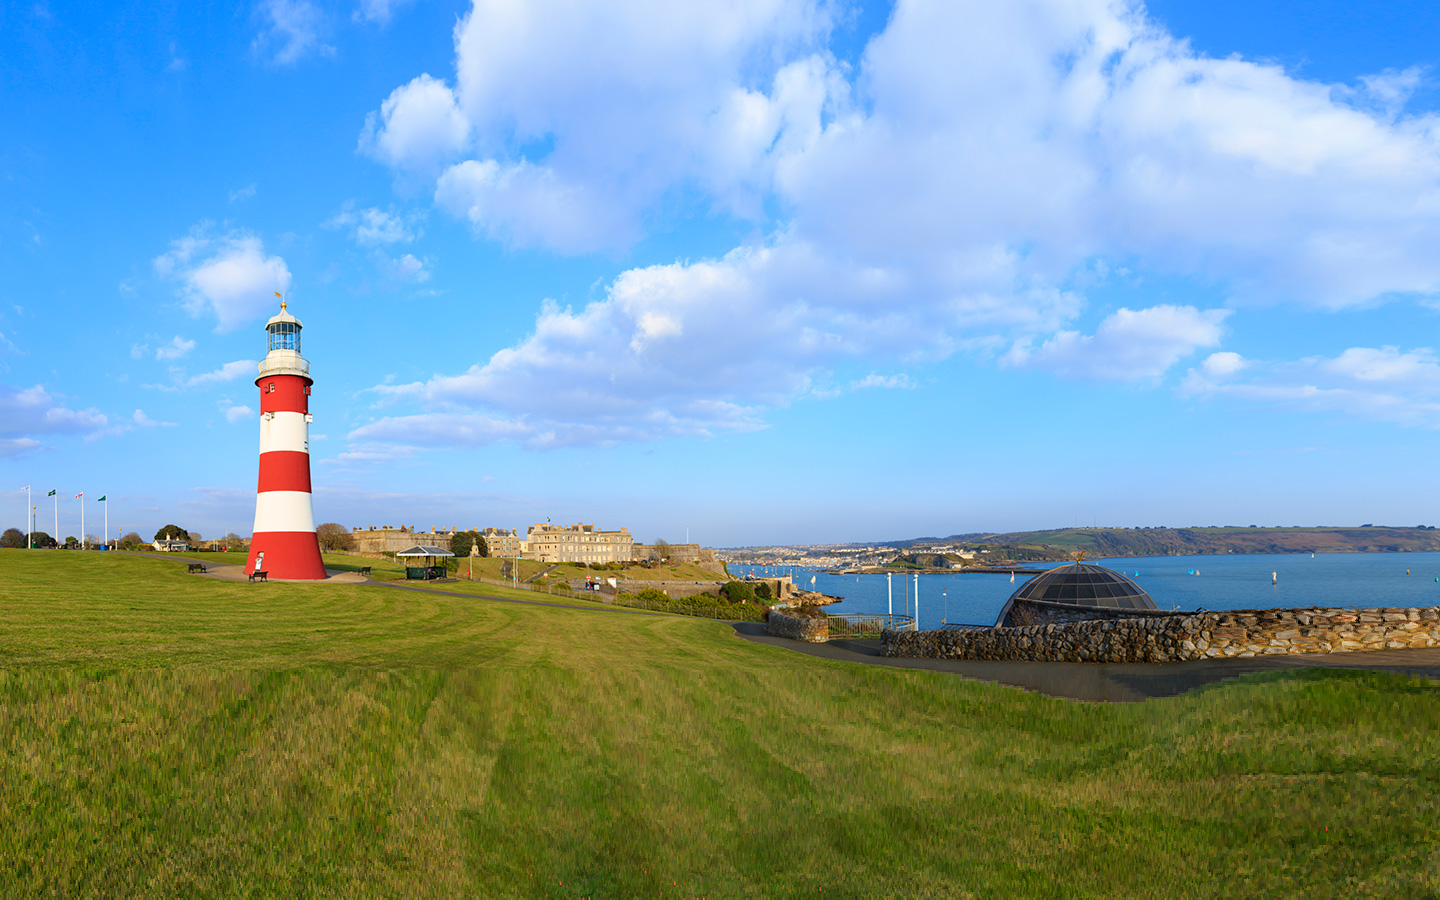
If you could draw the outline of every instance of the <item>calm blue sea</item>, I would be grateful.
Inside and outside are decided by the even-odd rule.
[[[1226,610],[1233,609],[1322,606],[1440,606],[1440,553],[1356,553],[1350,554],[1301,554],[1158,557],[1092,560],[1099,564],[1125,573],[1146,589],[1161,608]],[[1028,578],[1019,574],[1012,585],[1008,575],[938,575],[919,575],[920,628],[937,628],[944,622],[992,625],[1006,599]],[[832,575],[801,567],[729,566],[738,577],[752,570],[757,574],[792,574],[800,586],[815,589],[845,600],[828,608],[837,612],[883,613],[887,611],[886,575]],[[892,577],[894,612],[903,614],[913,608],[914,579],[897,575]],[[1270,583],[1274,572],[1278,583]]]

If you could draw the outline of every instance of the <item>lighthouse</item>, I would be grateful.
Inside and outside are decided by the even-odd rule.
[[[301,355],[301,322],[288,312],[282,299],[280,312],[266,323],[268,350],[255,383],[260,390],[260,444],[256,514],[246,572],[262,570],[279,579],[326,579],[317,539],[311,495],[308,441],[309,414],[308,402],[313,382],[309,374],[309,364]]]

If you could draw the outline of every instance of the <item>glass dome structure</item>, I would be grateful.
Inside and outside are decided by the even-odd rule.
[[[1123,610],[1157,610],[1158,608],[1150,596],[1136,583],[1119,572],[1097,565],[1078,561],[1069,565],[1058,567],[1033,577],[1013,593],[1002,612],[1002,618],[1017,600],[1038,601],[1076,606]]]

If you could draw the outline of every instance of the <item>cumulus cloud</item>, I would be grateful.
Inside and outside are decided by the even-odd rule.
[[[1050,369],[1064,376],[1114,380],[1131,380],[1160,377],[1183,358],[1200,349],[1218,345],[1224,332],[1223,324],[1229,310],[1198,310],[1193,307],[1162,305],[1141,310],[1119,309],[1101,322],[1093,335],[1083,335],[1075,331],[1061,331],[1035,349],[1028,339],[1016,343],[1003,359],[1009,365]]]
[[[1226,311],[1165,305],[1115,311],[1087,335],[1074,327],[1086,304],[1079,272],[1123,266],[1216,284],[1217,303],[1283,302],[1323,310],[1440,293],[1440,118],[1404,112],[1418,72],[1383,73],[1350,86],[1307,81],[1268,63],[1203,57],[1148,18],[1141,4],[1105,0],[924,3],[902,0],[853,73],[826,53],[827,9],[799,0],[635,4],[578,9],[560,0],[502,9],[498,0],[479,0],[457,27],[454,80],[425,76],[395,90],[367,124],[361,147],[404,177],[434,177],[435,202],[491,240],[570,253],[622,249],[643,236],[654,218],[697,196],[708,212],[754,220],[768,235],[720,257],[625,271],[602,298],[575,310],[546,306],[530,337],[461,373],[378,393],[396,403],[417,399],[447,407],[453,441],[519,439],[535,443],[614,440],[759,427],[764,409],[810,391],[812,374],[841,362],[914,363],[968,350],[1074,377],[1154,380],[1194,352],[1218,346]],[[576,389],[552,387],[573,373],[566,352],[604,373]],[[1216,355],[1211,369],[1244,362]],[[504,390],[535,401],[523,409]]]
[[[233,423],[254,419],[255,413],[253,409],[245,405],[222,405],[222,410],[228,422]]]
[[[233,231],[223,236],[212,236],[204,225],[188,236],[172,242],[170,250],[153,261],[156,273],[181,283],[181,295],[192,314],[198,315],[208,310],[217,318],[217,332],[230,331],[269,312],[274,302],[274,291],[287,291],[292,276],[284,260],[280,256],[267,255],[260,238],[242,231]]]
[[[310,55],[330,56],[336,49],[320,40],[326,24],[325,16],[317,6],[307,0],[263,0],[259,9],[265,21],[264,27],[252,43],[252,51],[258,56],[267,57],[275,65],[291,65]]]
[[[433,172],[459,155],[467,146],[471,125],[459,109],[453,91],[444,81],[423,74],[395,90],[381,105],[379,112],[369,114],[359,142],[361,151],[394,168],[425,173]]]
[[[1181,394],[1203,399],[1226,398],[1252,404],[1313,411],[1331,411],[1406,425],[1440,428],[1440,361],[1432,348],[1401,349],[1392,345],[1377,348],[1351,347],[1335,357],[1312,356],[1293,361],[1274,362],[1241,358],[1237,353],[1215,354],[1187,373],[1180,386]]]
[[[105,430],[109,423],[107,417],[95,409],[74,410],[62,405],[57,398],[38,385],[28,388],[21,388],[0,384],[0,456],[16,455],[43,447],[42,437],[62,435],[94,436]]]

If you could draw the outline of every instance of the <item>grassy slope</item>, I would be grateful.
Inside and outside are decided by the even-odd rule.
[[[1436,836],[1440,698],[1429,682],[1342,672],[1253,679],[1144,705],[1086,706],[939,675],[826,662],[738,640],[717,622],[539,608],[373,587],[226,584],[185,575],[178,564],[119,555],[1,552],[0,564],[0,894],[209,894],[651,896],[987,896],[1424,895],[1440,889]]]

